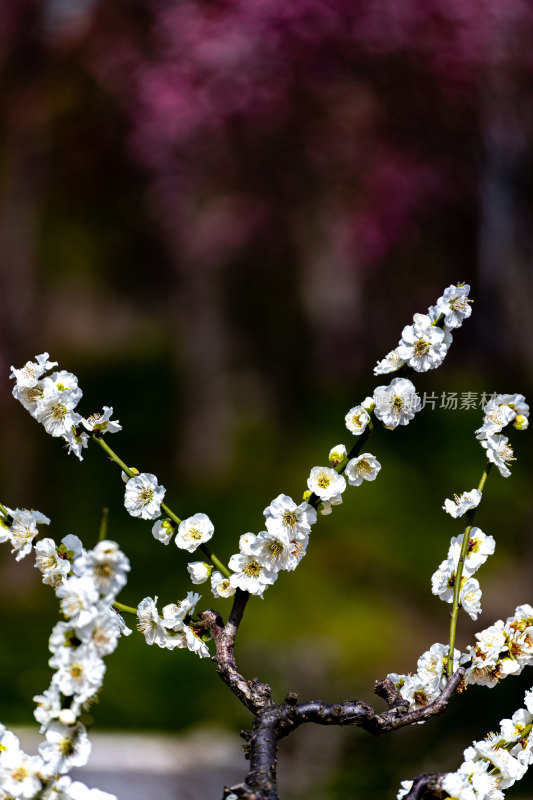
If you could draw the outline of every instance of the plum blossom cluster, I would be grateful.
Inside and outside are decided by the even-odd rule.
[[[472,527],[468,534],[469,539],[466,549],[460,581],[459,605],[475,620],[481,611],[481,590],[478,580],[472,576],[495,550],[495,541],[492,536],[488,536],[477,527]],[[447,557],[432,576],[432,592],[445,602],[453,602],[455,584],[458,576],[458,567],[465,533],[452,538]]]
[[[315,508],[305,501],[297,505],[292,498],[284,494],[279,494],[264,511],[266,529],[257,534],[247,533],[241,536],[239,542],[239,552],[232,555],[229,561],[229,567],[233,571],[229,579],[229,589],[240,589],[262,597],[264,590],[275,582],[280,571],[285,570],[292,571],[297,567],[306,552],[312,525],[316,522],[317,516]],[[217,594],[221,597],[221,582],[216,587]],[[344,484],[344,478],[332,470],[335,478],[340,478]]]
[[[524,707],[517,710],[512,717],[501,720],[498,732],[491,732],[483,740],[473,742],[464,752],[464,761],[456,772],[446,774],[442,780],[442,788],[451,796],[460,800],[503,800],[505,791],[524,776],[527,770],[533,763],[533,737],[531,733],[533,726],[533,689],[525,692]]]
[[[387,676],[397,689],[404,700],[408,701],[410,710],[421,708],[427,706],[437,698],[445,687],[447,682],[446,671],[448,660],[449,646],[441,643],[434,643],[418,660],[416,673],[403,674],[391,673]],[[454,662],[457,666],[462,665],[468,661],[468,656],[455,649],[454,654]]]
[[[464,652],[454,651],[454,667],[461,666],[465,667],[464,686],[481,685],[491,688],[508,675],[519,675],[525,667],[533,665],[533,607],[525,604],[517,607],[513,615],[505,621],[499,620],[491,626],[476,634],[476,643],[468,646]],[[391,673],[387,676],[395,686],[403,699],[408,700],[410,710],[425,707],[435,700],[447,685],[446,670],[448,662],[449,645],[435,643],[418,659],[416,672],[407,674]],[[476,800],[476,796],[472,795],[472,800]]]
[[[513,449],[509,442],[508,438],[501,433],[506,426],[511,424],[518,430],[524,430],[528,428],[529,406],[525,401],[525,397],[521,394],[499,394],[488,402],[484,408],[483,425],[475,432],[482,446],[487,452],[487,459],[496,465],[502,477],[509,477],[511,473],[507,463],[515,460]]]
[[[474,620],[481,611],[481,590],[478,580],[472,576],[495,550],[495,539],[483,533],[479,528],[468,525],[464,534],[453,538],[447,556],[432,577],[432,592],[445,602],[451,603],[454,599],[456,582],[460,581],[459,604]],[[485,407],[483,425],[476,432],[477,437],[486,450],[489,461],[496,464],[501,474],[506,478],[511,474],[506,462],[515,457],[506,437],[499,435],[505,426],[512,423],[521,430],[527,429],[529,408],[522,394],[500,394],[491,399]],[[470,520],[482,497],[482,492],[478,487],[444,501],[443,509],[454,518],[458,518],[466,514],[470,514]],[[468,544],[463,538],[468,535]]]
[[[304,501],[299,507],[288,495],[279,495],[265,511],[266,529],[258,534],[247,533],[240,537],[239,553],[232,555],[228,565],[234,573],[225,579],[216,571],[212,576],[217,582],[214,592],[220,596],[227,596],[227,592],[237,588],[262,597],[265,589],[274,583],[280,570],[294,570],[306,551],[311,526],[316,520],[316,507],[322,515],[331,513],[333,506],[341,504],[347,485],[359,486],[365,481],[375,480],[382,466],[370,452],[358,453],[351,458],[345,444],[339,444],[331,449],[329,456],[330,466],[316,466],[311,469],[307,482],[308,491],[304,493]],[[427,315],[415,314],[414,324],[404,329],[398,350],[385,359],[390,368],[376,369],[376,374],[392,371],[406,365],[419,372],[439,366],[452,340],[450,329],[459,327],[471,311],[468,285],[449,286]],[[349,432],[358,437],[371,431],[376,420],[389,429],[408,424],[421,407],[421,401],[412,382],[406,377],[395,377],[390,384],[377,386],[373,394],[349,410],[345,416],[345,423]],[[200,583],[210,576],[209,566],[201,562],[194,562],[188,566],[193,583]],[[168,519],[164,524],[154,527],[154,536],[164,541],[171,523]],[[292,519],[290,526],[280,520]]]
[[[26,754],[22,749],[17,736],[0,724],[0,787],[2,798],[10,799],[44,797],[43,790],[51,792],[45,796],[54,797],[54,800],[117,800],[116,796],[97,789],[90,789],[80,781],[74,781],[67,775],[57,775],[53,770],[53,764],[58,751],[62,752],[62,758],[72,758],[71,765],[75,766],[74,762],[85,763],[79,755],[86,752],[88,740],[85,733],[76,733],[75,746],[73,742],[73,728],[56,723],[50,726],[46,741],[39,748],[39,755],[33,756]],[[77,755],[72,757],[67,754],[72,749],[77,749]]]
[[[146,597],[138,604],[137,615],[138,619],[137,628],[144,636],[149,645],[156,644],[160,647],[172,650],[177,648],[181,649],[185,648],[195,653],[200,657],[209,657],[209,651],[201,635],[190,621],[200,597],[197,593],[189,592],[184,600],[175,603],[171,603],[163,607],[161,616],[157,608],[157,598]]]
[[[199,584],[211,579],[211,588],[215,597],[231,597],[237,588],[262,597],[265,588],[272,585],[281,570],[294,570],[305,554],[312,524],[316,521],[316,507],[323,514],[330,513],[334,505],[340,504],[347,485],[359,486],[365,481],[374,481],[382,466],[370,452],[358,453],[350,459],[346,446],[342,443],[330,452],[330,466],[316,466],[311,469],[302,503],[298,506],[288,495],[279,495],[265,511],[265,529],[256,534],[248,533],[239,538],[239,552],[231,556],[228,569],[212,569],[221,564],[210,555],[211,565],[201,561],[190,562],[188,571],[193,583]],[[12,392],[38,420],[55,436],[62,436],[79,459],[90,435],[101,440],[103,433],[120,431],[120,425],[111,420],[112,409],[105,405],[103,414],[94,414],[85,419],[74,410],[82,395],[75,376],[65,371],[55,372],[49,377],[45,374],[58,363],[49,361],[48,353],[43,353],[20,369],[10,368],[16,384]],[[127,467],[122,476],[126,483],[124,505],[131,516],[154,521],[151,533],[159,541],[167,545],[173,537],[177,547],[192,554],[200,547],[209,555],[205,545],[213,537],[214,527],[207,514],[197,513],[181,521],[174,514],[161,518],[161,508],[170,513],[163,503],[165,491],[155,475]],[[405,377],[395,377],[390,384],[376,387],[374,394],[346,414],[345,421],[348,429],[355,437],[363,434],[374,418],[390,429],[407,424],[421,407],[420,399],[411,381]],[[422,341],[412,337],[420,333],[424,315],[417,315],[411,333],[405,328],[401,342],[410,342],[419,359],[416,363],[438,366],[437,352],[444,352],[452,338],[447,329],[457,327],[471,311],[465,285],[447,289],[427,316],[431,323],[428,348],[421,361]],[[410,363],[409,358],[401,358],[401,364]],[[48,416],[44,416],[45,400]]]
[[[75,410],[83,395],[76,376],[70,372],[62,370],[47,374],[58,363],[49,360],[49,353],[42,353],[19,369],[11,367],[11,378],[15,380],[12,394],[52,436],[62,438],[66,443],[69,452],[73,452],[79,459],[83,460],[82,450],[86,447],[91,436],[101,439],[105,433],[116,433],[122,429],[118,421],[111,419],[113,407],[103,406],[103,411],[84,417]],[[129,470],[130,475],[123,474],[127,483],[124,504],[130,515],[144,519],[155,519],[160,517],[165,488],[158,484],[156,476],[150,473],[140,473],[137,469]]]
[[[490,732],[483,741],[475,742],[464,751],[464,762],[456,772],[446,774],[442,780],[442,788],[451,796],[460,800],[503,800],[505,790],[521,779],[533,762],[533,739],[531,732],[533,725],[533,689],[525,693],[525,707],[516,711],[510,719],[502,719],[498,733]],[[519,675],[525,667],[533,665],[533,607],[527,604],[517,607],[514,614],[505,621],[499,620],[492,626],[476,634],[477,643],[467,648],[468,666],[465,675],[465,684],[480,684],[491,688],[508,675]]]
[[[17,560],[34,551],[35,566],[41,571],[43,583],[54,587],[65,620],[57,623],[50,636],[49,645],[52,656],[48,664],[55,669],[49,688],[34,698],[36,703],[35,716],[46,739],[40,744],[38,756],[28,756],[21,750],[17,737],[0,725],[0,789],[2,797],[25,798],[38,796],[45,789],[63,800],[112,800],[113,796],[74,782],[65,774],[73,767],[86,765],[91,749],[89,738],[80,717],[88,708],[101,687],[105,670],[103,658],[115,649],[119,637],[130,632],[112,606],[116,596],[126,583],[126,574],[130,568],[129,561],[114,541],[102,540],[91,550],[85,550],[79,538],[72,534],[65,537],[58,547],[52,538],[44,538],[33,545],[38,523],[49,523],[47,517],[35,511],[5,509],[3,517],[2,541],[11,541]]]
[[[483,742],[476,742],[464,752],[465,760],[457,772],[446,774],[441,783],[443,789],[455,800],[502,800],[504,791],[522,777],[533,760],[533,739],[530,735],[533,719],[533,690],[526,694],[526,708],[517,711],[511,720],[502,720],[499,734],[490,733]],[[481,591],[478,581],[472,576],[495,550],[495,540],[472,524],[475,512],[482,498],[482,490],[488,471],[487,467],[478,488],[444,501],[443,509],[455,519],[468,514],[468,525],[462,535],[452,538],[447,557],[432,576],[432,592],[446,602],[453,602],[458,595],[458,603],[474,620],[481,611]],[[526,666],[533,665],[533,607],[526,604],[517,607],[514,614],[505,621],[500,620],[476,635],[476,644],[469,646],[464,654],[454,651],[453,665],[466,667],[462,685],[478,684],[491,688],[508,675],[519,675]],[[502,428],[511,423],[519,430],[527,429],[529,408],[522,394],[497,395],[485,405],[483,425],[475,433],[487,451],[488,461],[496,464],[502,476],[507,477],[511,474],[506,463],[514,457],[507,439],[501,435]],[[417,673],[413,675],[389,675],[402,697],[409,701],[410,708],[423,707],[435,699],[447,680],[450,646],[435,644],[419,659]],[[441,676],[441,685],[428,683],[426,663],[435,663],[435,672]],[[404,781],[397,796],[400,800],[408,795],[413,781]]]
[[[79,459],[83,459],[82,450],[87,447],[88,438],[94,433],[100,435],[106,432],[111,433],[121,430],[120,423],[111,420],[112,408],[104,406],[102,413],[97,413],[84,418],[75,410],[83,394],[76,376],[65,370],[56,371],[51,374],[47,374],[58,363],[50,361],[48,352],[36,356],[34,361],[28,361],[21,369],[11,368],[11,378],[15,380],[12,394],[45,429],[52,437],[61,437],[66,443],[69,452],[73,452]]]
[[[413,324],[404,327],[401,338],[396,348],[387,354],[374,369],[374,375],[395,372],[406,364],[416,372],[424,372],[438,367],[444,359],[453,338],[451,331],[461,326],[464,320],[471,315],[471,301],[468,296],[471,287],[467,284],[449,285],[435,305],[428,309],[427,314],[416,313],[413,317]]]
[[[476,643],[467,648],[469,664],[464,680],[466,685],[477,684],[493,688],[501,680],[509,675],[519,675],[525,667],[533,665],[533,606],[524,604],[517,607],[514,613],[504,621],[499,620],[489,627],[476,634]]]

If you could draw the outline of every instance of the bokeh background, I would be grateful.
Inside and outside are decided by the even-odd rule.
[[[102,506],[110,509],[110,534],[132,560],[131,580],[120,599],[132,606],[148,594],[170,603],[189,591],[185,553],[154,542],[149,524],[127,517],[119,474],[91,447],[79,465],[12,399],[9,369],[44,351],[77,375],[84,392],[82,414],[111,404],[124,429],[112,442],[125,461],[160,477],[170,505],[183,517],[202,510],[215,522],[217,553],[229,559],[242,532],[262,529],[262,509],[281,491],[299,497],[311,466],[325,463],[331,445],[349,442],[343,415],[375,388],[372,367],[396,342],[414,312],[424,312],[451,282],[468,281],[475,304],[443,367],[416,380],[421,393],[531,392],[533,355],[532,295],[533,7],[525,0],[32,0],[0,0],[0,410],[2,503],[37,508],[52,518],[51,535],[78,534],[89,547],[96,539]],[[284,573],[262,601],[253,597],[241,629],[237,658],[243,671],[272,683],[277,700],[293,689],[306,699],[372,698],[373,681],[391,671],[414,671],[419,653],[447,637],[448,608],[430,595],[429,580],[460,527],[440,510],[444,498],[477,485],[485,457],[472,432],[481,424],[481,409],[447,410],[437,402],[403,430],[377,432],[370,447],[384,467],[377,482],[346,492],[344,504],[317,525],[305,560],[295,573]],[[375,741],[356,730],[300,731],[282,745],[294,770],[281,790],[286,799],[394,798],[400,778],[458,766],[463,748],[516,708],[533,678],[526,673],[494,690],[472,689],[440,720]],[[98,729],[186,732],[211,722],[236,733],[250,718],[220,682],[208,660],[148,647],[134,634],[108,660],[107,682],[93,716]],[[458,645],[466,646],[477,628],[512,613],[516,604],[533,600],[530,575],[533,567],[530,433],[514,435],[518,457],[509,480],[493,474],[476,522],[497,539],[497,554],[481,569],[484,613],[477,624],[462,618]],[[31,722],[32,696],[48,685],[47,642],[58,604],[29,561],[15,564],[5,547],[0,554],[2,721],[11,725]],[[527,798],[533,787],[530,778],[508,794]],[[230,609],[205,595],[205,604]]]

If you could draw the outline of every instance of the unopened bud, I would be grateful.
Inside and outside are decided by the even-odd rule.
[[[526,416],[518,414],[514,421],[513,426],[518,430],[524,430],[528,428],[528,419]]]
[[[69,708],[65,708],[60,711],[58,719],[64,725],[71,726],[76,723],[76,716],[73,711]]]

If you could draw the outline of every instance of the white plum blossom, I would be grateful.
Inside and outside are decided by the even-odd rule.
[[[206,514],[202,513],[198,513],[182,521],[179,525],[177,533],[174,541],[177,547],[192,553],[202,544],[210,540],[214,532],[214,525]]]
[[[81,421],[84,426],[89,432],[101,434],[104,433],[113,433],[122,430],[122,426],[116,421],[111,420],[111,416],[113,413],[113,408],[103,405],[103,413],[95,413],[86,418],[83,418]]]
[[[382,466],[373,455],[369,453],[364,453],[359,456],[349,461],[345,469],[345,474],[349,484],[356,486],[361,485],[364,480],[371,481],[375,480]]]
[[[399,369],[406,363],[400,356],[397,349],[390,351],[381,361],[379,361],[374,369],[374,375],[386,374],[397,371]]]
[[[316,522],[317,516],[316,510],[308,502],[303,502],[298,505],[288,495],[279,494],[264,511],[266,528],[270,531],[276,531],[281,527],[286,533],[291,538],[309,533],[312,525]]]
[[[509,477],[511,472],[507,465],[507,462],[515,460],[514,453],[512,447],[509,443],[508,437],[501,435],[489,435],[486,439],[481,441],[481,445],[487,450],[487,456],[488,460],[496,465],[500,473],[503,477]]]
[[[163,608],[163,617],[159,615],[156,604],[157,599],[146,598],[138,605],[138,628],[144,635],[148,644],[156,644],[160,647],[171,650],[186,648],[195,653],[200,657],[209,657],[209,652],[205,643],[193,626],[186,624],[185,619],[192,614],[197,603],[200,598],[199,594],[189,592],[184,600],[177,603],[170,603]]]
[[[39,533],[37,526],[39,524],[50,524],[50,519],[36,510],[18,509],[7,509],[13,521],[7,534],[13,548],[11,552],[16,554],[16,560],[18,561],[30,553],[32,549],[33,540]]]
[[[93,550],[85,553],[76,560],[73,566],[74,573],[91,579],[100,596],[106,599],[116,596],[127,582],[126,574],[130,569],[130,563],[128,559],[115,542],[107,540],[102,540],[97,543]]]
[[[439,693],[446,686],[445,668],[448,656],[449,646],[435,642],[418,660],[417,665],[417,673],[425,686],[430,690],[432,694]],[[455,651],[455,656],[454,663],[458,662],[461,656],[459,652]]]
[[[444,324],[446,328],[451,329],[460,327],[465,319],[471,315],[471,301],[468,296],[471,288],[467,283],[460,285],[452,285],[448,287],[440,298],[436,301],[436,310],[439,315],[444,315]]]
[[[48,370],[57,365],[57,362],[48,361],[50,355],[46,352],[35,357],[35,362],[29,361],[20,369],[11,366],[11,373],[10,377],[16,381],[15,387],[30,387],[35,386],[38,381]]]
[[[474,489],[459,495],[454,495],[454,500],[446,499],[442,508],[450,515],[455,518],[462,516],[469,510],[478,506],[481,500],[482,494],[478,489]]]
[[[501,654],[507,649],[507,639],[503,621],[499,620],[495,624],[480,632],[476,633],[477,645],[468,647],[472,658],[472,668],[475,669],[479,668],[496,667]]]
[[[52,683],[53,684],[40,695],[33,696],[33,701],[37,704],[34,713],[35,719],[41,724],[41,728],[40,732],[43,733],[47,726],[53,719],[58,718],[61,711],[61,698],[59,689],[56,684]]]
[[[464,565],[465,570],[472,575],[487,559],[487,557],[495,552],[495,541],[493,537],[485,534],[477,527],[471,527]],[[458,564],[460,553],[464,538],[464,533],[459,536],[452,538],[448,556],[453,559],[454,563]]]
[[[76,632],[81,640],[88,643],[93,646],[96,653],[101,657],[110,653],[116,649],[118,638],[125,633],[121,624],[119,615],[109,606],[104,606],[96,616],[83,626],[76,626]]]
[[[191,562],[186,566],[193,584],[200,584],[205,582],[210,577],[213,567],[205,562],[198,561],[194,562]]]
[[[482,592],[478,580],[473,577],[467,577],[466,581],[462,584],[459,597],[460,604],[474,621],[481,612],[481,600]]]
[[[62,555],[51,538],[45,538],[36,543],[34,548],[35,556],[35,567],[39,569],[43,576],[43,583],[51,586],[55,588],[61,584],[71,570],[71,564],[67,557]]]
[[[154,474],[146,473],[140,473],[128,479],[125,490],[125,498],[124,503],[127,510],[132,516],[144,519],[155,519],[161,514],[160,507],[166,491],[163,486],[158,484],[157,478]]]
[[[267,567],[274,570],[288,570],[293,571],[305,554],[308,540],[308,536],[298,535],[297,539],[291,539],[281,526],[278,530],[260,531],[250,548],[251,554],[256,555],[258,560]]]
[[[72,727],[54,721],[48,727],[45,734],[45,742],[39,745],[39,753],[48,766],[55,772],[66,773],[73,767],[84,766],[88,761],[91,751],[91,744],[85,728],[80,722]]]
[[[73,374],[65,370],[55,371],[51,376],[44,377],[42,382],[43,388],[43,402],[49,398],[59,399],[69,410],[73,410],[77,405],[83,395],[82,391],[79,387],[77,377]]]
[[[1,785],[4,798],[35,798],[41,790],[42,786],[39,776],[43,766],[42,758],[35,756],[28,756],[21,749],[9,749],[0,754]]]
[[[64,696],[75,696],[78,703],[82,704],[97,692],[101,687],[106,668],[105,664],[92,647],[83,644],[73,648],[64,648],[57,651],[49,661],[49,665],[57,669],[52,679]]]
[[[252,551],[250,549],[254,542],[256,538],[256,534],[249,532],[242,534],[239,538],[239,550],[248,554]]]
[[[533,715],[528,709],[520,708],[513,715],[511,719],[502,719],[500,723],[500,728],[502,736],[508,743],[518,741],[523,737],[525,730],[533,721]]]
[[[412,382],[405,378],[394,378],[390,384],[376,387],[373,397],[375,404],[374,414],[388,429],[393,429],[399,425],[406,425],[420,408],[420,399]]]
[[[498,394],[493,400],[499,406],[509,408],[513,412],[512,425],[518,430],[524,430],[528,428],[529,410],[529,406],[525,399],[524,395],[520,394]],[[484,411],[487,412],[487,406]]]
[[[434,325],[428,316],[423,314],[415,314],[413,318],[413,324],[408,326],[404,327],[401,340],[396,350],[397,354],[417,372],[423,372],[438,367],[444,359],[452,339],[451,334]]]
[[[432,593],[438,596],[445,602],[451,603],[453,601],[454,587],[456,575],[456,564],[451,558],[447,558],[440,565],[436,571],[432,576]]]
[[[73,424],[70,430],[68,430],[63,434],[63,438],[65,441],[68,448],[68,453],[74,453],[80,461],[83,460],[82,452],[88,445],[89,438],[90,438],[88,433],[80,429],[78,422],[75,423],[73,418]]]
[[[172,629],[176,624],[184,621],[186,617],[192,615],[197,604],[201,598],[200,594],[193,592],[188,592],[186,598],[176,603],[171,603],[165,606],[162,611],[163,617],[163,623],[166,628]]]
[[[307,483],[308,489],[318,496],[321,500],[331,502],[345,490],[346,486],[346,481],[344,477],[336,472],[333,468],[316,466],[312,468]]]
[[[500,394],[496,396],[495,401],[500,405],[504,405],[508,406],[519,416],[523,416],[527,418],[529,415],[529,406],[525,399],[524,395],[516,393],[514,394]]]
[[[484,411],[483,425],[476,432],[477,438],[481,440],[495,434],[500,433],[503,428],[516,417],[516,413],[509,405],[499,404],[496,398],[493,399],[485,406]]]
[[[184,630],[186,643],[186,647],[201,658],[211,657],[206,643],[202,639],[198,631],[192,626],[185,625]]]
[[[446,773],[441,782],[442,788],[452,797],[458,798],[459,800],[497,800],[496,778],[488,774],[489,762],[480,760],[466,760],[456,773]],[[499,797],[503,800],[503,794],[498,792]]]
[[[277,578],[278,573],[276,569],[262,564],[252,550],[253,545],[255,542],[255,536],[252,544],[244,548],[241,547],[241,552],[232,555],[228,563],[229,568],[234,571],[230,578],[230,586],[235,589],[239,588],[252,594],[256,594],[262,597],[264,591],[268,586],[273,584]]]
[[[155,643],[160,645],[165,639],[165,630],[162,619],[160,617],[156,605],[157,601],[157,597],[153,598],[147,597],[140,601],[138,605],[137,612],[138,619],[137,628],[144,636],[149,645]]]
[[[73,624],[82,626],[91,621],[97,613],[96,604],[99,598],[99,593],[92,579],[88,576],[84,575],[81,577],[73,576],[64,581],[56,590],[56,594],[61,600],[60,604],[65,617]]]
[[[38,402],[43,399],[43,382],[38,380],[35,384],[29,385],[24,385],[16,384],[13,388],[12,394],[35,419],[36,416]]]
[[[71,405],[77,398],[76,394],[54,393],[43,394],[43,396],[37,403],[37,407],[34,415],[38,422],[42,424],[48,434],[54,437],[64,437],[71,434],[73,428],[77,426],[81,421],[81,416],[74,411],[74,405]]]
[[[370,421],[370,416],[366,409],[361,404],[350,409],[345,416],[345,423],[348,430],[355,435],[360,435],[365,429]]]
[[[432,593],[438,596],[442,601],[450,603],[453,602],[454,592],[457,576],[457,563],[453,557],[448,557],[439,567],[432,577]],[[461,577],[461,582],[459,598],[459,602],[467,613],[475,620],[481,611],[480,601],[481,599],[481,590],[478,581],[470,575],[466,568]]]
[[[235,593],[235,588],[231,586],[229,578],[224,577],[219,571],[213,571],[211,578],[211,585],[212,591],[215,597],[222,597],[227,598],[233,596]]]

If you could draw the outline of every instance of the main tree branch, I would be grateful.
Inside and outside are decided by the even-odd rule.
[[[324,725],[356,725],[375,735],[380,735],[443,713],[452,695],[463,679],[464,671],[463,666],[456,671],[439,697],[429,705],[409,712],[406,702],[393,691],[391,682],[386,680],[378,683],[376,688],[377,693],[386,697],[391,707],[378,715],[370,705],[362,701],[349,701],[330,705],[320,701],[297,702],[297,695],[290,693],[283,704],[277,705],[272,704],[257,714],[251,731],[245,732],[245,748],[250,761],[250,769],[244,783],[225,789],[224,798],[232,794],[243,800],[279,800],[277,785],[277,751],[278,741],[289,734],[302,724],[308,722]],[[409,796],[411,800],[422,798],[427,791],[432,791],[434,797],[438,797],[438,776],[419,776],[417,787],[411,791],[419,792]]]
[[[248,593],[237,588],[231,613],[226,625],[217,611],[209,609],[199,614],[200,623],[194,626],[210,632],[216,645],[216,654],[213,658],[222,679],[236,696],[255,716],[251,730],[243,732],[245,753],[250,762],[250,769],[243,783],[224,790],[224,798],[234,795],[241,800],[279,800],[277,785],[277,757],[278,741],[291,733],[302,724],[310,722],[322,725],[356,725],[377,736],[425,720],[443,713],[451,697],[463,679],[466,670],[462,666],[451,676],[441,694],[429,705],[410,711],[408,703],[389,679],[376,682],[375,692],[386,701],[389,709],[378,714],[370,704],[356,700],[333,704],[316,701],[299,702],[296,693],[289,693],[282,704],[272,702],[270,686],[254,678],[248,681],[238,670],[234,654],[236,637],[249,597]],[[417,800],[428,794],[438,798],[439,776],[424,775],[417,778],[409,795],[409,800]]]

